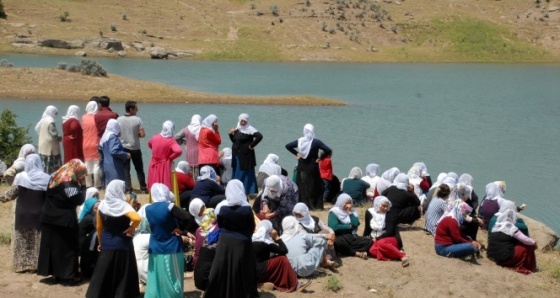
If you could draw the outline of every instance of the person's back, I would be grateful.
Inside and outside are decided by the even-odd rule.
[[[125,149],[134,150],[140,150],[140,144],[139,135],[140,129],[143,129],[143,123],[140,117],[133,115],[126,115],[126,114],[117,118],[117,122],[118,121],[121,128],[121,132],[120,139]]]
[[[109,108],[110,103],[110,99],[106,96],[99,97],[100,110],[94,115],[97,131],[98,137],[101,138],[106,128],[107,122],[111,119],[116,119],[120,116]]]

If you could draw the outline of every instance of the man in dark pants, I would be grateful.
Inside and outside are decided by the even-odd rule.
[[[124,116],[120,116],[117,120],[119,123],[121,130],[120,139],[126,152],[130,153],[131,158],[125,161],[125,183],[127,192],[132,192],[131,176],[130,173],[131,167],[130,165],[132,160],[137,174],[138,181],[142,192],[148,193],[149,192],[146,186],[145,174],[143,168],[142,151],[141,153],[139,138],[145,138],[145,132],[142,120],[136,115],[138,111],[137,103],[134,101],[127,101],[125,104],[125,108],[126,112]]]

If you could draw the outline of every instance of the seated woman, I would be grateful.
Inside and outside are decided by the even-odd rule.
[[[343,179],[341,183],[341,188],[342,192],[347,194],[351,196],[353,200],[353,205],[359,206],[363,205],[366,201],[367,196],[366,191],[370,188],[370,184],[362,180],[362,170],[358,167],[353,167],[350,172],[348,178]]]
[[[334,207],[330,209],[328,217],[328,225],[334,231],[336,236],[334,246],[336,251],[343,256],[355,256],[367,260],[367,253],[372,244],[372,240],[370,238],[357,236],[357,229],[360,224],[357,212],[352,207],[352,198],[347,194],[343,193],[338,196]]]
[[[373,203],[375,190],[377,185],[377,182],[381,179],[377,174],[379,169],[379,165],[374,163],[373,163],[366,165],[366,175],[361,178],[365,182],[370,184],[370,189],[369,187],[366,191],[366,195],[369,202]]]
[[[184,161],[180,161],[175,169],[176,176],[178,187],[180,199],[181,207],[183,208],[187,208],[191,198],[192,191],[196,184],[193,178],[190,166],[188,162]]]
[[[466,195],[463,200],[472,208],[472,210],[467,219],[461,226],[462,231],[473,240],[477,240],[477,235],[479,227],[483,225],[483,220],[479,218],[478,213],[479,200],[477,195],[473,188],[472,183],[473,179],[471,175],[464,172],[459,178],[457,188],[459,184],[465,185],[471,188],[470,196],[466,197]]]
[[[470,212],[471,212],[471,208],[464,202],[460,200],[456,200],[449,205],[446,211],[438,223],[435,236],[435,250],[438,255],[448,257],[462,257],[477,254],[481,248],[481,244],[466,237],[460,230],[460,225],[463,221],[464,216]]]
[[[508,210],[512,210],[516,212],[518,211],[518,210],[514,202],[506,199],[501,203],[499,211],[493,216],[489,222],[488,227],[488,231],[492,231],[492,230],[495,225],[500,214],[504,213]],[[522,218],[516,216],[516,220],[514,223],[515,225],[525,236],[530,237],[528,229],[528,227],[525,222]],[[488,233],[488,238],[490,238],[491,233]]]
[[[216,250],[217,243],[219,238],[220,228],[218,227],[215,214],[213,208],[206,208],[202,200],[196,198],[191,201],[189,207],[189,211],[199,226],[195,234],[195,249],[193,258],[194,274],[194,279],[195,287],[200,290],[205,290],[208,282],[208,278]]]
[[[472,240],[476,240],[476,236],[478,231],[478,227],[483,224],[483,220],[476,217],[471,216],[476,215],[476,211],[473,210],[472,203],[471,199],[473,190],[472,187],[464,183],[460,182],[454,188],[451,193],[449,201],[452,202],[456,200],[460,200],[466,203],[471,207],[471,213],[464,215],[464,220],[461,224],[461,228],[462,232]]]
[[[319,237],[315,237],[309,234],[300,232],[299,227],[299,223],[295,217],[291,216],[287,216],[282,221],[282,225],[284,232],[281,237],[288,249],[287,256],[294,270],[298,276],[305,277],[312,275],[322,262],[324,251],[326,247],[326,243],[325,239]]]
[[[383,173],[380,180],[378,182],[373,196],[374,198],[382,194],[386,189],[392,185],[393,181],[395,178],[400,172],[400,170],[396,167],[392,167]]]
[[[292,292],[297,290],[299,292],[306,288],[312,282],[303,283],[299,283],[295,272],[286,256],[288,249],[278,234],[273,228],[271,221],[264,220],[259,223],[255,232],[252,237],[254,251],[257,264],[257,283],[264,283],[269,282],[274,284],[275,289],[284,292]]]
[[[438,188],[435,195],[435,199],[431,200],[429,205],[425,214],[425,221],[424,230],[433,236],[435,235],[437,224],[441,217],[444,213],[448,204],[449,194],[450,196],[450,190],[449,186],[445,184],[441,184]]]
[[[272,153],[267,156],[262,165],[259,167],[257,175],[257,185],[259,189],[264,188],[264,180],[272,175],[280,175],[282,170],[278,163],[279,157],[275,154]]]
[[[387,233],[386,226],[387,219],[386,215],[391,206],[390,200],[383,196],[379,196],[375,198],[373,207],[368,209],[366,213],[366,228],[364,231],[364,236],[368,235],[373,240],[373,244],[368,251],[370,256],[375,257],[378,261],[399,260],[402,262],[402,267],[407,267],[409,263],[407,255],[401,250],[403,248],[398,246],[402,241],[397,240],[397,237],[400,238],[396,229],[392,229],[391,234]]]
[[[499,211],[499,207],[505,193],[506,186],[504,181],[496,181],[487,184],[485,188],[486,192],[486,195],[482,202],[480,206],[479,213],[483,217],[483,222],[482,229],[488,230],[488,225],[491,218]]]
[[[520,273],[529,274],[537,270],[535,251],[537,247],[535,240],[524,235],[515,225],[517,219],[516,212],[510,209],[499,215],[496,223],[492,229],[489,238],[489,242],[487,254],[488,258],[496,262],[499,266],[507,267]]]
[[[220,159],[220,167],[222,172],[221,179],[221,184],[225,187],[230,180],[231,180],[233,175],[232,160],[232,149],[228,147],[222,149],[219,153]]]
[[[200,170],[200,175],[197,179],[197,181],[191,193],[191,198],[198,198],[202,200],[207,207],[211,208],[215,208],[217,205],[219,203],[225,199],[225,190],[220,184],[220,177],[216,173],[214,169],[210,166],[203,166]]]
[[[407,174],[409,181],[414,187],[414,192],[420,200],[422,204],[426,197],[425,193],[427,193],[431,185],[431,181],[428,174],[425,169],[425,164],[422,168],[423,162],[422,165],[415,163],[409,170]]]
[[[383,191],[382,195],[388,198],[392,205],[392,207],[387,215],[389,217],[394,221],[396,225],[403,223],[407,224],[411,224],[415,221],[420,218],[421,214],[420,209],[420,201],[414,192],[414,187],[409,182],[408,176],[403,173],[399,173],[395,178],[392,186]]]
[[[294,207],[298,201],[299,195],[297,185],[292,181],[283,176],[272,175],[265,180],[264,189],[257,197],[255,204],[260,201],[260,211],[259,218],[270,220],[275,230],[282,234],[282,225],[281,225],[283,218],[291,214]]]
[[[315,237],[321,237],[327,241],[327,248],[324,255],[323,260],[321,265],[332,270],[340,265],[340,263],[336,255],[334,247],[335,236],[334,232],[330,227],[317,217],[310,215],[308,207],[303,203],[297,203],[293,209],[293,216],[298,220],[300,231],[307,233]]]
[[[436,181],[430,188],[426,194],[426,198],[422,203],[422,209],[424,214],[425,214],[431,201],[435,196],[434,195],[438,188],[443,182],[446,177],[447,177],[447,173],[443,172],[440,172],[442,173],[439,173]]]

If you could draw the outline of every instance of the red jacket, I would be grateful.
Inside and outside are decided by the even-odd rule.
[[[320,173],[321,178],[330,181],[332,181],[333,175],[332,166],[332,162],[330,157],[325,157],[325,158],[319,161],[319,165]]]
[[[468,243],[473,242],[462,234],[458,222],[453,217],[447,216],[440,221],[437,226],[435,234],[435,243],[447,246],[449,245],[463,243]]]

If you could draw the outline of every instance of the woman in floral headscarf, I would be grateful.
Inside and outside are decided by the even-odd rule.
[[[163,183],[170,189],[172,189],[171,178],[171,168],[173,160],[180,156],[182,152],[182,150],[173,137],[175,127],[173,121],[164,121],[161,133],[154,135],[148,142],[148,147],[152,150],[152,155],[148,171],[148,179],[147,186],[149,190],[154,183]]]
[[[246,194],[256,194],[258,190],[257,186],[255,170],[256,160],[254,148],[259,144],[263,137],[261,133],[249,123],[249,114],[243,113],[238,116],[238,123],[236,128],[232,128],[229,132],[230,139],[233,143],[232,147],[233,159],[232,157],[233,177],[231,178],[240,180],[244,185]]]
[[[439,221],[435,233],[435,250],[438,255],[448,257],[460,257],[477,254],[481,248],[481,244],[476,241],[470,239],[461,232],[460,226],[463,221],[465,216],[472,211],[470,206],[461,200],[455,200],[448,206],[446,211]]]
[[[36,124],[35,129],[39,137],[38,142],[38,152],[41,157],[45,172],[49,174],[54,172],[60,167],[62,163],[60,145],[61,138],[56,127],[55,119],[58,114],[57,108],[51,105],[46,108],[39,122]]]
[[[84,161],[83,144],[83,132],[81,124],[79,120],[80,114],[80,108],[75,105],[71,105],[68,109],[66,115],[62,117],[63,121],[62,130],[63,130],[63,134],[64,162],[65,163],[72,159],[76,158]]]
[[[41,240],[37,274],[44,276],[54,275],[54,281],[76,286],[81,280],[78,274],[79,236],[79,231],[76,210],[85,200],[85,179],[87,170],[83,162],[78,159],[72,159],[51,176],[40,218],[41,226]]]

